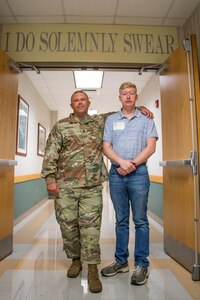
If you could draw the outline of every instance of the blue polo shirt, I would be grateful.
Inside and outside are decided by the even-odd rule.
[[[111,143],[113,149],[121,158],[126,159],[132,160],[146,147],[147,143],[147,139],[153,137],[158,138],[158,136],[154,121],[153,119],[149,119],[144,115],[136,108],[135,114],[130,120],[120,111],[116,113],[109,116],[106,120],[104,130],[103,140]]]

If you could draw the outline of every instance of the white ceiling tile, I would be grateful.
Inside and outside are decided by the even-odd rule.
[[[187,19],[192,13],[195,9],[199,3],[199,0],[192,0],[188,1],[182,0],[175,0],[167,16],[167,17],[172,18],[185,18]]]
[[[49,89],[46,87],[41,87],[39,88],[38,89],[39,93],[44,96],[45,95],[49,95],[50,93]],[[32,82],[33,84],[34,86],[34,81]]]
[[[65,21],[64,16],[16,16],[17,22],[20,23],[64,23]]]
[[[66,92],[62,94],[55,93],[53,98],[57,101],[56,102],[60,104],[61,103],[65,103],[67,106],[67,102],[69,102],[68,95],[66,95]]]
[[[74,23],[81,24],[79,23],[96,24],[113,24],[114,22],[114,17],[112,16],[67,16],[67,22],[70,23]]]
[[[63,0],[64,5],[65,9],[67,15],[78,15],[82,16],[87,15],[93,16],[94,15],[100,15],[104,16],[114,14],[116,8],[117,0],[102,1],[96,0],[86,0],[82,1],[78,0]]]
[[[146,18],[130,17],[116,17],[115,22],[117,24],[129,24],[140,25],[144,25],[144,24],[152,26],[157,25],[161,25],[163,21],[163,18]]]
[[[74,81],[68,81],[61,79],[63,80],[46,80],[46,85],[50,88],[65,89],[66,91],[67,86],[72,85],[74,86]]]
[[[61,70],[57,71],[41,71],[41,75],[43,79],[47,79],[51,80],[49,79],[56,80],[54,79],[58,80],[63,79],[69,80],[73,80],[73,72],[66,71],[62,71]]]
[[[38,80],[40,79],[36,80],[32,80],[32,82],[36,88],[40,88],[38,89],[45,88],[43,89],[47,88],[46,82],[42,80]]]
[[[12,15],[12,13],[9,8],[9,7],[6,2],[5,0],[1,0],[0,3],[0,15],[8,15],[6,16]]]
[[[61,0],[55,0],[57,1],[51,0],[36,0],[32,1],[24,0],[7,0],[13,11],[15,15],[49,15],[59,15],[63,14],[62,5]]]
[[[118,16],[135,16],[144,18],[145,17],[164,17],[168,11],[171,4],[173,0],[164,1],[158,0],[148,0],[150,1],[142,0],[136,0],[132,1],[128,0],[119,0],[119,4],[117,12]]]
[[[36,71],[24,71],[24,74],[26,74],[26,76],[30,78],[32,80],[39,80],[37,79],[41,80],[42,78],[41,79],[41,74],[37,74]]]
[[[67,89],[67,87],[61,87],[57,88],[56,86],[54,87],[49,87],[49,91],[53,94],[55,95],[56,94],[60,95],[58,94],[64,94],[65,92],[66,96],[68,94]]]
[[[76,91],[75,90],[77,89],[73,88],[74,87],[70,85],[70,87],[66,87],[64,91],[62,93],[57,89],[58,90],[54,93],[54,97],[57,98],[57,97],[65,99],[65,100],[68,99],[70,100],[72,93]]]

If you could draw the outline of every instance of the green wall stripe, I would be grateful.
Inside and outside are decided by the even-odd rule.
[[[41,201],[48,196],[46,188],[45,180],[43,178],[19,183],[15,183],[14,192],[14,219],[15,219]],[[149,210],[163,220],[163,184],[151,182],[149,194],[148,207]]]
[[[48,195],[46,188],[45,180],[43,178],[19,183],[16,183],[14,187],[14,219],[15,219],[41,201],[45,198],[49,196]]]
[[[149,210],[160,218],[163,219],[163,184],[151,182],[149,194],[148,204],[148,208]]]

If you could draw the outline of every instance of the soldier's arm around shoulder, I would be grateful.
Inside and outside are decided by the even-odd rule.
[[[117,112],[115,111],[112,112],[104,113],[97,115],[100,117],[104,120],[104,123],[106,121],[107,117]]]

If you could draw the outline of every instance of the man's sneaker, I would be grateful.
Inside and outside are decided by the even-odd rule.
[[[148,269],[147,267],[140,266],[136,266],[134,270],[131,278],[131,284],[134,285],[141,285],[145,284],[149,276]]]
[[[101,273],[102,275],[107,277],[116,275],[118,273],[124,273],[129,271],[128,263],[120,264],[115,261],[116,262],[114,262],[101,270]]]

